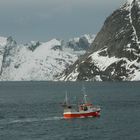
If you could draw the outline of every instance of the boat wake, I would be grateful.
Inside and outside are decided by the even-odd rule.
[[[50,117],[46,118],[28,118],[22,119],[12,120],[8,122],[8,124],[21,123],[29,123],[38,122],[51,121],[55,121],[62,120],[65,118],[61,117]]]

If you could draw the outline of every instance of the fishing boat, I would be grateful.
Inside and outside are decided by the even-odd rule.
[[[78,103],[77,105],[70,104],[69,100],[68,99],[67,93],[66,92],[65,99],[65,100],[62,106],[64,107],[64,111],[63,115],[64,119],[79,118],[94,117],[99,117],[100,115],[101,108],[98,106],[96,106],[91,103],[87,100],[87,96],[85,93],[83,97],[83,101],[82,103]]]

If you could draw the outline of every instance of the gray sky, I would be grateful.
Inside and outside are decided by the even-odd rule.
[[[34,40],[46,41],[53,38],[67,39],[82,35],[87,33],[92,34],[96,34],[100,29],[103,24],[106,17],[110,15],[113,11],[122,5],[126,0],[0,0],[0,36],[13,36],[16,41],[21,42],[28,42]]]

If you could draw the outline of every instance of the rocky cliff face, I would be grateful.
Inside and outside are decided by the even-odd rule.
[[[76,81],[74,80],[101,81],[127,81],[140,80],[140,0],[129,0],[120,8],[113,12],[113,14],[108,17],[99,33],[97,35],[91,47],[84,56],[80,59],[72,66],[64,72],[60,80],[69,80]]]

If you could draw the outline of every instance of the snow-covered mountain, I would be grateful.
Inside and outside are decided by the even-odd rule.
[[[85,35],[81,37],[76,39],[70,39],[70,40],[66,42],[61,40],[54,39],[47,42],[37,42],[33,41],[27,44],[23,45],[23,44],[19,45],[14,41],[12,37],[7,38],[1,37],[0,38],[0,80],[3,81],[20,81],[27,80],[25,81],[38,80],[57,80],[57,76],[61,73],[67,68],[71,65],[77,60],[79,56],[84,54],[87,48],[89,48],[91,43],[93,39],[93,36]],[[74,44],[74,46],[72,45],[70,44]],[[82,44],[82,48],[81,45],[78,44]]]
[[[76,51],[83,50],[87,50],[90,46],[93,41],[94,41],[95,35],[89,35],[85,34],[84,36],[79,37],[72,39],[71,39],[67,42],[62,45],[66,47],[66,48],[70,48]]]
[[[102,28],[98,34],[97,35],[91,46],[88,50],[86,54],[76,61],[73,66],[70,67],[62,74],[60,79],[62,80],[69,81],[67,80],[74,81],[78,80],[95,81],[133,81],[140,80],[140,0],[128,0],[125,4],[115,11],[106,20]]]

